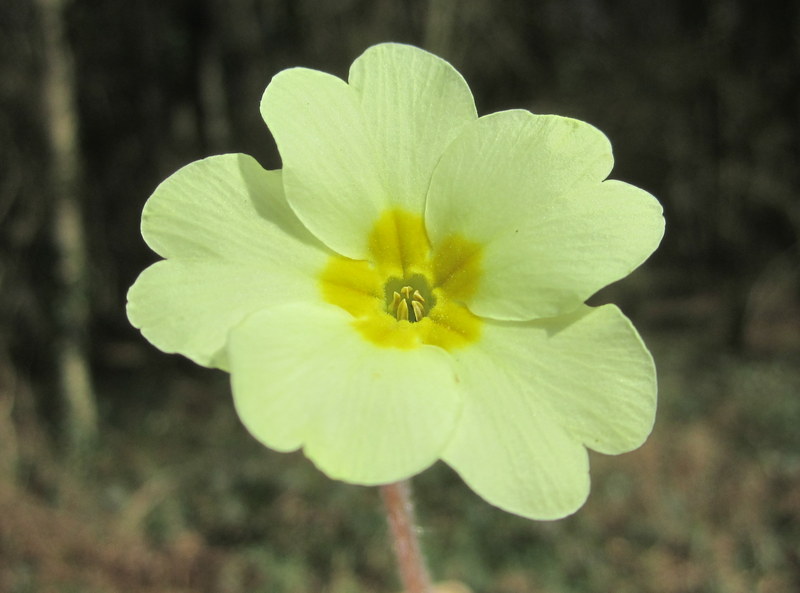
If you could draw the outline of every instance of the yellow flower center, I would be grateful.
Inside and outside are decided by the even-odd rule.
[[[481,247],[475,243],[456,235],[446,238],[435,250],[431,248],[422,217],[399,209],[388,211],[378,219],[369,235],[369,260],[355,260],[332,255],[320,276],[321,291],[325,301],[343,308],[353,316],[353,325],[365,338],[379,346],[409,349],[424,344],[436,345],[450,350],[464,346],[477,340],[480,334],[481,320],[470,312],[463,303],[476,291],[481,275]]]

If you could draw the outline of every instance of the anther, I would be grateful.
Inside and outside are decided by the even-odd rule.
[[[413,309],[414,315],[416,320],[420,320],[424,315],[424,309],[423,305],[419,302],[415,300],[411,301],[411,305]]]
[[[398,320],[409,320],[409,310],[408,303],[404,300],[399,303],[399,304],[396,310],[396,316]]]
[[[414,289],[410,286],[403,286],[399,292],[394,291],[390,311],[399,321],[406,320],[412,322],[420,321],[425,315],[425,299],[418,290]]]

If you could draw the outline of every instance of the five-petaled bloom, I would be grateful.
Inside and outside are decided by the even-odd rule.
[[[245,154],[215,156],[184,167],[161,184],[144,207],[142,233],[149,246],[165,259],[146,269],[128,293],[128,316],[149,341],[164,351],[181,353],[199,364],[230,371],[235,407],[246,428],[267,447],[286,452],[300,448],[331,478],[369,486],[411,477],[442,458],[487,502],[525,517],[551,520],[576,511],[590,491],[587,448],[613,455],[638,447],[651,431],[656,407],[655,371],[651,356],[627,318],[614,306],[587,307],[584,301],[602,287],[629,274],[653,252],[663,236],[662,208],[651,195],[624,182],[605,180],[613,165],[611,146],[604,134],[583,121],[513,109],[478,118],[468,84],[448,63],[416,47],[384,43],[369,49],[351,66],[348,82],[315,70],[296,68],[276,74],[264,93],[260,110],[277,143],[283,170],[267,171]]]

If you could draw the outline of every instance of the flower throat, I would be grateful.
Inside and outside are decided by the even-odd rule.
[[[341,308],[351,314],[353,327],[367,340],[381,347],[409,349],[431,344],[447,350],[463,347],[477,340],[480,334],[481,322],[464,304],[477,287],[481,274],[481,249],[479,245],[457,236],[444,237],[435,249],[430,245],[422,216],[399,209],[392,209],[384,212],[375,222],[369,234],[366,258],[358,260],[333,255],[320,274],[320,287],[324,300]]]
[[[384,287],[386,312],[398,321],[418,322],[428,315],[435,303],[430,286],[424,276],[416,274],[409,278],[403,279],[393,278],[388,281]]]

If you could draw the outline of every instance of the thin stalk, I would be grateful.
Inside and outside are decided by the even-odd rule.
[[[399,570],[405,593],[433,593],[425,561],[420,548],[414,517],[413,505],[411,499],[411,489],[409,480],[381,486],[381,493],[385,508]]]

